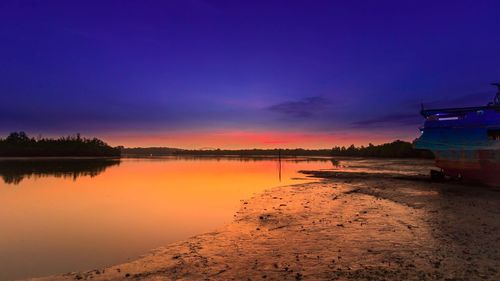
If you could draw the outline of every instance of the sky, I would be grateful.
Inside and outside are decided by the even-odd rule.
[[[337,145],[380,143],[400,139],[411,141],[417,137],[423,120],[419,113],[421,102],[426,108],[483,105],[492,100],[496,90],[488,84],[500,81],[500,21],[498,17],[500,0],[454,1],[402,1],[398,0],[362,1],[210,1],[206,0],[136,1],[38,1],[0,0],[0,137],[12,131],[24,131],[33,136],[56,136],[80,133],[84,136],[101,138],[112,145],[143,146],[246,148],[296,147],[327,148]]]

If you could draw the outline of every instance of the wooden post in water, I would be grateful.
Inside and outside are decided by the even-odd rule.
[[[281,149],[278,149],[278,162],[279,176],[279,180],[281,183],[281,167],[282,169],[281,162]]]

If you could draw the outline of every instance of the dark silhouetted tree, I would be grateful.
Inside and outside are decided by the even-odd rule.
[[[78,134],[75,136],[62,137],[58,139],[40,138],[29,138],[25,132],[13,132],[4,139],[0,139],[0,156],[6,157],[21,156],[31,157],[34,156],[95,156],[99,157],[104,156],[108,157],[115,156],[120,156],[121,152],[120,148],[113,148],[101,140],[96,138],[91,139],[83,138]]]

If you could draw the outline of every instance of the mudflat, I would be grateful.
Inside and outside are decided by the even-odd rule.
[[[134,261],[105,268],[46,277],[32,280],[500,280],[500,189],[452,182],[437,183],[429,181],[427,174],[427,164],[423,165],[408,160],[383,164],[381,169],[340,169],[317,171],[304,171],[305,175],[318,179],[314,182],[298,185],[275,187],[242,202],[233,222],[219,229],[157,249]]]

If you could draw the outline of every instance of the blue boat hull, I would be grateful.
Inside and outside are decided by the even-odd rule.
[[[500,186],[500,107],[496,106],[485,107],[445,110],[436,110],[422,113],[426,119],[421,137],[415,143],[416,148],[430,150],[434,153],[437,167],[441,168],[447,176],[461,178],[466,181],[478,182],[494,186]]]

